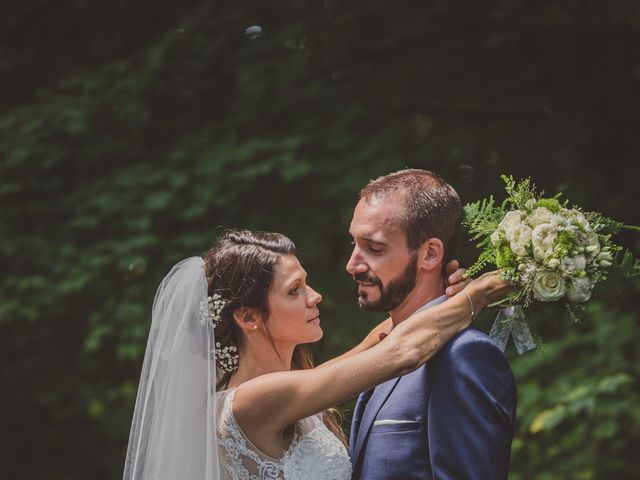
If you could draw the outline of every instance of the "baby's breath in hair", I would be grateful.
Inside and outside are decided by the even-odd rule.
[[[203,326],[209,321],[211,321],[214,328],[220,324],[222,320],[222,311],[225,305],[225,301],[216,293],[208,297],[200,303],[200,312],[201,322]]]

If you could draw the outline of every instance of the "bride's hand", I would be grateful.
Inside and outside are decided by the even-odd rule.
[[[470,295],[473,300],[474,309],[476,314],[488,305],[502,300],[509,292],[513,290],[513,285],[506,281],[500,279],[498,271],[493,271],[484,274],[477,278],[472,280],[463,290]]]
[[[464,289],[472,280],[464,278],[464,274],[466,273],[466,269],[460,268],[458,260],[451,260],[445,267],[446,283],[447,287],[445,292],[448,297],[452,297]]]

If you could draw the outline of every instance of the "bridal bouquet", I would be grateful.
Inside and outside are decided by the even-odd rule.
[[[510,306],[501,310],[492,328],[491,335],[503,350],[511,334],[519,353],[534,348],[536,344],[525,321],[523,310],[534,301],[547,302],[564,301],[574,319],[576,306],[589,300],[595,285],[605,279],[613,266],[620,268],[627,277],[640,273],[640,262],[634,260],[629,251],[620,257],[621,247],[612,242],[611,236],[623,229],[640,229],[617,222],[598,213],[582,211],[578,206],[569,207],[567,202],[560,202],[559,195],[550,198],[542,197],[528,178],[516,184],[512,176],[503,176],[508,197],[501,205],[497,205],[492,197],[464,206],[465,222],[473,240],[480,240],[481,253],[476,263],[469,268],[467,275],[474,275],[489,263],[501,270],[501,276],[519,288],[506,299]]]

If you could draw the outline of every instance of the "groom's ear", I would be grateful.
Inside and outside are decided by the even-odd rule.
[[[235,321],[242,330],[246,332],[254,331],[258,328],[260,320],[260,316],[256,310],[251,308],[245,307],[240,307],[234,311],[233,316]]]
[[[419,249],[418,258],[418,267],[428,271],[436,269],[441,269],[444,255],[444,246],[442,241],[438,238],[430,238],[424,242]]]

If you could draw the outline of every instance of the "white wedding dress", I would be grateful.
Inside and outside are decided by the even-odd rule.
[[[289,447],[280,459],[270,457],[259,451],[245,436],[235,420],[232,410],[235,388],[217,392],[216,410],[218,449],[222,480],[351,480],[352,469],[347,450],[337,437],[326,428],[319,414],[298,421],[297,426],[298,431]]]

